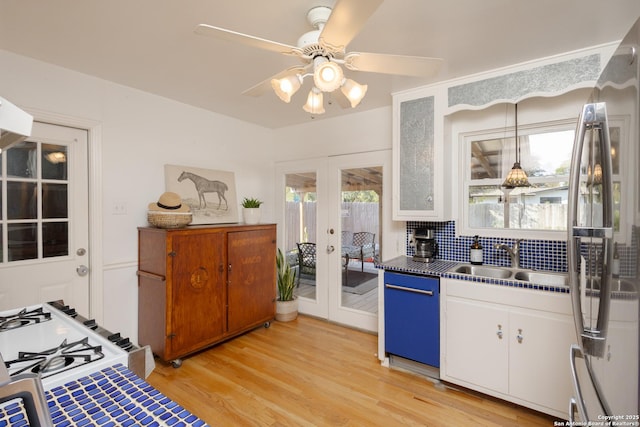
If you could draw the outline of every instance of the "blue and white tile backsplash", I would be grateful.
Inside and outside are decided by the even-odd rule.
[[[407,256],[414,256],[414,248],[409,245],[409,240],[413,230],[419,228],[426,228],[434,230],[439,252],[436,258],[442,260],[469,263],[469,250],[473,240],[473,236],[456,236],[455,227],[455,221],[439,222],[425,222],[407,221],[406,228],[405,248]],[[567,243],[564,241],[524,239],[520,244],[520,268],[528,269],[559,272],[567,272]],[[483,248],[483,264],[509,267],[511,263],[509,254],[504,250],[497,250],[493,247],[496,243],[511,246],[515,243],[515,239],[482,237],[478,238]],[[619,245],[618,250],[620,258],[620,277],[633,277],[637,274],[633,270],[638,253],[638,234],[634,228],[630,245]]]
[[[469,249],[473,241],[473,236],[456,236],[455,227],[455,221],[441,222],[420,222],[408,221],[406,228],[406,253],[409,257],[414,255],[414,248],[409,245],[409,240],[413,230],[419,228],[428,228],[434,230],[439,252],[437,258],[443,260],[469,263]],[[565,241],[539,240],[525,239],[520,244],[520,268],[550,271],[567,272],[567,246]],[[509,255],[506,251],[493,249],[495,244],[506,244],[510,246],[514,245],[515,239],[481,237],[479,240],[483,248],[483,260],[484,264],[509,267],[511,262]]]

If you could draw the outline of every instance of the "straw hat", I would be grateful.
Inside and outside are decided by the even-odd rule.
[[[171,213],[181,213],[190,212],[190,209],[188,205],[182,203],[181,199],[179,195],[173,192],[164,192],[160,197],[156,203],[150,203],[148,207],[148,211],[155,211]]]

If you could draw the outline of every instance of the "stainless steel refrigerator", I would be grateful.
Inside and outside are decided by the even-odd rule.
[[[577,127],[570,174],[568,217],[568,264],[573,312],[577,334],[576,343],[568,349],[574,384],[574,394],[569,405],[571,421],[606,423],[615,421],[619,425],[639,425],[638,379],[639,319],[638,293],[640,276],[639,268],[640,244],[640,204],[639,59],[640,19],[624,39],[604,69],[588,102],[583,108]]]

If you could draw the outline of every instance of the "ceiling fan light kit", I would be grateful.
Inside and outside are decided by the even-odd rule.
[[[333,8],[318,5],[307,12],[307,21],[315,29],[302,35],[298,40],[297,47],[205,24],[198,25],[195,30],[197,34],[234,42],[290,56],[296,56],[307,65],[300,67],[294,67],[281,72],[243,92],[243,94],[258,96],[271,88],[283,102],[289,103],[292,96],[299,90],[306,76],[313,76],[314,84],[303,107],[304,111],[316,115],[325,113],[323,105],[323,92],[331,93],[340,89],[339,97],[346,97],[351,107],[356,108],[365,96],[368,86],[360,84],[345,76],[342,66],[351,71],[373,72],[387,74],[425,77],[435,74],[441,65],[442,59],[435,58],[355,52],[346,52],[346,47],[360,31],[368,19],[384,0],[336,0]],[[343,107],[347,107],[347,103],[339,102]],[[307,72],[313,66],[313,73]]]

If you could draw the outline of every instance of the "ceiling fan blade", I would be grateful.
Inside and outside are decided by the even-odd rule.
[[[212,37],[223,40],[240,43],[250,46],[283,54],[290,55],[300,55],[300,50],[296,47],[269,40],[241,33],[226,29],[204,24],[200,24],[194,29],[195,34]]]
[[[352,108],[350,102],[347,98],[342,92],[343,91],[336,90],[334,91],[329,93],[329,103],[336,102],[340,107],[344,109],[348,109]]]
[[[280,79],[289,75],[302,74],[306,72],[310,65],[305,66],[294,66],[282,71],[279,73],[270,77],[265,80],[242,92],[243,95],[245,95],[257,97],[263,95],[263,94],[272,90],[271,83],[271,79]]]
[[[397,55],[355,52],[351,52],[345,56],[345,67],[351,70],[389,74],[423,77],[430,77],[438,73],[443,62],[442,58],[435,58]]]
[[[337,0],[332,10],[331,14],[322,31],[319,37],[319,41],[324,45],[331,48],[331,50],[344,52],[347,46],[351,41],[360,31],[370,16],[373,14],[384,0]]]

